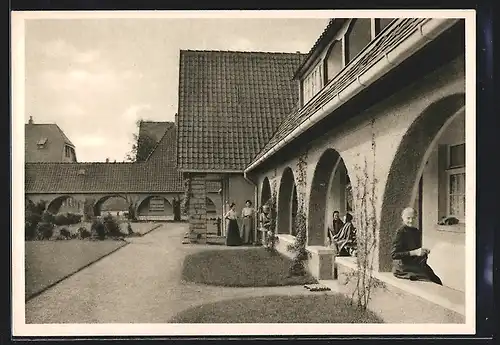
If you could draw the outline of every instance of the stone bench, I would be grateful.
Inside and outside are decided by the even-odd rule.
[[[306,264],[306,268],[316,279],[324,280],[333,279],[334,255],[335,251],[330,248],[322,246],[306,246],[306,250],[310,255],[309,259]],[[279,241],[276,244],[276,249],[281,253],[290,258],[293,258],[295,254],[288,250],[288,245],[294,244],[295,240],[294,236],[287,234],[278,234]]]
[[[413,281],[397,278],[390,272],[373,272],[373,277],[384,284],[388,290],[404,292],[414,295],[438,305],[442,307],[465,316],[465,293],[446,286],[441,286],[430,282],[418,281]],[[340,278],[341,274],[348,271],[357,270],[356,258],[352,257],[339,257],[335,258],[336,269]]]

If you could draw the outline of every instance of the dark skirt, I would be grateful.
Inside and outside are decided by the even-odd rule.
[[[403,262],[403,260],[393,260],[393,275],[398,278],[404,279],[408,279],[414,281],[429,281],[437,284],[442,285],[441,279],[436,275],[432,269],[427,263],[425,257],[418,261],[413,258],[411,258],[410,262]]]
[[[229,246],[236,246],[241,245],[241,240],[240,236],[238,223],[237,220],[231,219],[230,218],[228,225],[228,227],[226,237],[226,245]]]

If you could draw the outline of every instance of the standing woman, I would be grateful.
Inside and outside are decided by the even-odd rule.
[[[235,210],[235,203],[231,203],[229,211],[225,215],[225,217],[228,221],[228,228],[226,236],[226,246],[237,246],[241,244],[241,240],[239,232],[239,228],[237,220],[237,213]]]
[[[242,240],[244,244],[248,244],[252,242],[252,235],[254,231],[254,208],[252,207],[252,203],[250,200],[246,200],[245,206],[242,210],[243,223],[242,228]]]

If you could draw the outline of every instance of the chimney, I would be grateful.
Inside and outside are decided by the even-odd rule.
[[[109,158],[106,158],[106,163],[109,163]]]
[[[31,115],[28,122],[28,124],[33,124],[34,122],[33,123],[33,118]]]

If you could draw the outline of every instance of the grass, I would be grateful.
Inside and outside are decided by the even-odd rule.
[[[25,242],[25,283],[26,289],[25,294],[26,298],[29,298],[45,289],[113,251],[125,245],[127,242],[110,240],[102,241],[94,241],[70,240],[68,241],[31,241]]]
[[[291,264],[291,260],[282,255],[277,253],[273,255],[264,248],[259,248],[212,250],[200,252],[186,257],[183,266],[182,278],[186,281],[200,283],[210,285],[236,287],[253,287],[276,286],[284,286],[317,283],[316,279],[308,274],[301,276],[289,276],[289,269]]]
[[[208,304],[188,309],[176,315],[170,322],[175,323],[383,323],[383,320],[374,313],[368,310],[364,311],[351,306],[348,298],[339,294],[321,294],[323,295],[271,296],[266,296],[229,300]]]

